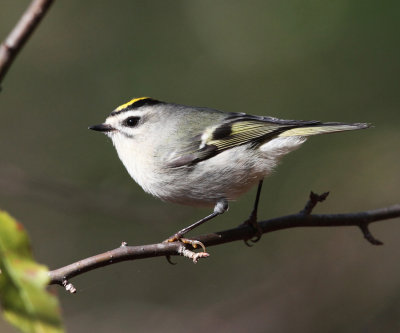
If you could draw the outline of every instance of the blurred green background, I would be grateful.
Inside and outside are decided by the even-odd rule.
[[[101,122],[112,109],[133,97],[148,96],[167,101],[284,118],[373,123],[373,129],[312,138],[298,151],[287,157],[274,175],[265,182],[260,213],[262,219],[300,211],[310,191],[331,191],[330,197],[315,210],[320,213],[350,212],[378,208],[399,202],[400,38],[400,3],[396,1],[154,1],[92,1],[56,1],[47,16],[19,56],[5,79],[0,97],[0,208],[8,211],[21,221],[30,233],[36,258],[53,269],[117,246],[123,241],[133,245],[157,242],[206,214],[209,210],[166,204],[146,194],[131,180],[106,137],[87,130],[87,126]],[[73,279],[79,293],[71,296],[58,286],[53,289],[60,295],[66,326],[69,332],[292,332],[400,332],[400,227],[398,219],[372,225],[371,231],[386,244],[377,248],[366,242],[357,228],[310,228],[287,230],[265,235],[252,249],[240,242],[209,248],[210,258],[194,265],[188,259],[176,258],[177,266],[171,266],[162,258],[123,263],[94,271]],[[196,234],[234,227],[248,217],[255,194],[255,189],[231,205],[229,213],[203,226]],[[0,38],[4,39],[30,1],[2,0],[0,7]],[[15,332],[0,319],[0,332]]]

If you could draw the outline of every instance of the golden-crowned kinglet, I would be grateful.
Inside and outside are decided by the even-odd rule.
[[[132,178],[147,192],[165,201],[194,206],[214,206],[213,213],[171,236],[168,241],[181,240],[183,235],[202,223],[228,210],[228,201],[236,198],[258,183],[259,187],[256,201],[251,218],[251,223],[255,223],[258,200],[263,178],[269,174],[284,155],[296,149],[312,135],[368,128],[369,124],[357,123],[350,124],[331,122],[284,120],[266,116],[255,116],[242,113],[227,113],[209,108],[188,106],[163,102],[147,97],[133,99],[115,109],[102,124],[91,126],[90,129],[103,132],[111,138],[119,156]]]

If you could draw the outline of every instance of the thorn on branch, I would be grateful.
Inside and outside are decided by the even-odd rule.
[[[365,239],[369,242],[374,245],[383,245],[383,242],[382,242],[374,237],[369,230],[368,225],[369,224],[364,223],[362,224],[359,225],[359,226],[363,234]]]
[[[311,191],[309,197],[309,199],[305,206],[303,210],[300,211],[300,214],[306,215],[310,215],[315,207],[319,202],[321,202],[325,201],[329,194],[329,192],[326,192],[320,195],[317,194]]]
[[[67,291],[71,293],[71,294],[76,293],[77,290],[76,289],[72,283],[69,283],[67,279],[64,279],[62,283],[62,284],[66,290]]]

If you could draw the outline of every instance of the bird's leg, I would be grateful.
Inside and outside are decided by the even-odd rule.
[[[262,186],[263,184],[263,180],[260,180],[258,185],[256,197],[253,209],[249,217],[243,224],[251,226],[255,229],[256,233],[256,234],[255,238],[250,241],[255,242],[256,242],[260,240],[262,234],[262,230],[257,222],[257,214],[259,201],[261,193]]]
[[[179,231],[164,241],[167,242],[171,242],[180,241],[186,244],[191,244],[195,248],[200,245],[205,253],[205,246],[200,241],[183,238],[181,237],[190,231],[194,229],[200,225],[212,219],[217,216],[222,214],[228,210],[228,203],[226,199],[220,199],[215,205],[213,213],[205,217],[183,229]]]

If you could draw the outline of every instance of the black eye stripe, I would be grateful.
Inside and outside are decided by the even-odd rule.
[[[123,121],[123,125],[129,127],[133,127],[137,126],[140,120],[140,117],[132,116],[127,118]]]

